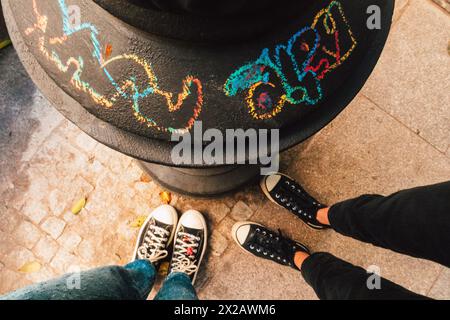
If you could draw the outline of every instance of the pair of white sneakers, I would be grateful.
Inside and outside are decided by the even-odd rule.
[[[159,263],[169,255],[169,249],[173,243],[173,248],[169,270],[169,273],[181,272],[187,274],[191,279],[194,285],[199,268],[206,250],[207,240],[207,227],[206,222],[203,216],[200,212],[194,210],[190,210],[186,212],[178,219],[177,211],[171,205],[162,205],[154,210],[148,217],[142,226],[136,244],[133,260],[144,259],[148,260],[158,267]]]

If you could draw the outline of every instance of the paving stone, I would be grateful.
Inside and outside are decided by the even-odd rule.
[[[16,239],[17,243],[24,246],[29,249],[33,249],[32,248],[43,235],[41,231],[34,225],[31,223],[27,221],[22,221],[15,232],[14,233],[14,238]]]
[[[17,246],[13,249],[13,250],[3,257],[2,262],[5,266],[11,270],[16,271],[17,271],[27,263],[31,262],[36,260],[34,254],[29,250],[23,247]]]
[[[127,168],[125,172],[123,172],[121,178],[130,182],[150,182],[153,180],[147,175],[146,175],[139,165],[137,160],[132,160]]]
[[[24,132],[28,129],[29,121],[35,121],[36,123],[35,128],[33,133],[30,137],[26,150],[22,154],[21,161],[25,162],[30,161],[35,154],[40,150],[40,148],[44,142],[61,123],[64,119],[62,115],[45,99],[39,91],[36,91],[32,97],[32,107],[29,116],[23,121],[18,121],[18,124],[22,126],[22,132]]]
[[[117,174],[121,174],[125,172],[125,171],[131,163],[131,158],[126,156],[122,154],[114,154],[109,160],[108,165],[112,172],[116,173]]]
[[[79,234],[71,230],[67,230],[63,232],[63,234],[58,238],[57,242],[65,249],[70,252],[72,252],[75,250],[82,240],[82,239]]]
[[[226,237],[219,232],[214,230],[209,240],[209,244],[210,248],[209,249],[212,255],[217,256],[221,256],[227,248],[228,246],[228,241]]]
[[[76,254],[78,255],[84,260],[88,262],[90,262],[94,260],[95,256],[95,252],[94,247],[90,241],[86,240],[82,240],[82,241],[77,248]]]
[[[88,153],[92,151],[96,147],[98,143],[92,138],[85,133],[81,131],[79,131],[79,133],[75,140],[76,146],[80,148],[84,151]]]
[[[88,202],[91,194],[94,188],[85,178],[78,174],[69,184],[65,186],[63,191],[59,193],[57,198],[55,201],[55,207],[59,210],[63,207],[63,211],[56,211],[55,214],[59,212],[64,213],[71,212],[73,205],[77,203],[81,199],[86,198]],[[83,212],[81,211],[79,214]]]
[[[97,239],[98,246],[96,251],[105,256],[105,251],[107,247],[108,253],[107,258],[108,264],[116,265],[123,264],[124,261],[130,261],[134,244],[133,242],[123,243],[122,241],[118,241],[116,234],[113,231],[107,234],[103,234],[102,240]]]
[[[0,205],[0,230],[8,233],[12,233],[16,229],[19,224],[21,220],[21,218],[19,214],[15,209],[2,205]]]
[[[64,211],[67,206],[67,195],[63,190],[56,188],[49,193],[48,200],[49,208],[52,214],[56,216],[60,216]]]
[[[102,172],[102,173],[98,175],[96,180],[95,183],[95,187],[96,191],[111,189],[116,186],[116,180],[114,175],[109,171],[106,170]]]
[[[57,128],[51,136],[46,141],[41,151],[32,159],[33,165],[37,167],[41,173],[41,176],[54,187],[65,186],[69,186],[74,179],[85,171],[89,171],[90,165],[89,157],[84,153],[72,145],[67,140],[60,128]]]
[[[27,204],[29,199],[33,199],[35,203],[36,202],[40,202],[48,196],[48,191],[50,184],[48,180],[39,169],[37,165],[33,164],[32,166],[29,165],[25,167],[24,172],[22,172],[15,177],[13,181],[14,189],[16,196],[10,204],[12,207],[19,211],[21,210],[23,206]],[[20,196],[16,195],[20,192]]]
[[[12,237],[10,233],[6,232],[0,230],[0,262],[2,262],[5,256],[10,253],[13,249],[17,247],[16,243],[15,238]]]
[[[448,42],[450,38],[450,20],[448,15],[428,1],[410,1],[402,17],[394,27],[381,59],[362,92],[380,107],[445,154],[450,142],[450,109],[447,104],[450,99],[449,83],[450,79],[450,69],[449,56],[447,52]]]
[[[77,222],[80,218],[79,219],[80,214],[85,214],[81,212],[77,214],[72,213],[71,211],[67,210],[62,216],[62,218],[68,225]]]
[[[410,0],[396,0],[395,3],[395,8],[393,22],[394,20],[394,24],[399,20],[401,16],[404,12]]]
[[[104,219],[92,211],[85,209],[83,211],[83,215],[78,218],[80,218],[77,223],[77,230],[82,238],[89,237],[95,235],[102,235],[108,227],[105,221],[109,221]]]
[[[42,230],[43,230],[49,234],[53,239],[57,239],[61,234],[63,231],[66,224],[64,221],[58,218],[54,217],[50,217],[45,220],[41,226]]]
[[[41,149],[32,159],[33,168],[38,168],[41,177],[46,178],[48,184],[48,177],[55,172],[49,171],[51,167],[54,171],[57,167],[57,163],[63,159],[68,159],[65,154],[67,154],[66,149],[69,145],[67,141],[59,134],[53,134],[45,143]]]
[[[49,210],[46,206],[42,201],[43,200],[34,200],[32,197],[29,202],[25,203],[22,209],[21,208],[21,213],[30,219],[33,223],[38,224],[49,214]]]
[[[429,296],[435,299],[450,300],[450,269],[443,267],[441,274],[439,276],[431,289],[429,293]]]
[[[38,257],[40,261],[44,263],[48,263],[53,258],[59,247],[56,241],[51,238],[52,237],[46,236],[41,238],[33,249],[34,254]]]
[[[26,286],[26,285],[31,284],[31,281],[27,280],[24,276],[17,272],[12,271],[5,268],[0,274],[0,294],[6,294],[13,291]]]
[[[102,163],[105,167],[108,167],[110,159],[115,156],[121,156],[121,154],[104,145],[100,144],[98,144],[94,149],[95,160],[96,159]]]
[[[137,233],[137,232],[136,228],[132,228],[130,227],[131,221],[126,219],[130,219],[129,215],[125,216],[119,220],[122,220],[122,222],[119,222],[119,224],[116,230],[117,230],[117,234],[121,242],[123,242],[134,243],[136,239]]]
[[[91,197],[90,204],[92,205],[86,207],[82,212],[77,223],[77,232],[84,238],[91,235],[98,237],[98,235],[106,232],[110,232],[115,229],[114,225],[117,223],[121,212],[120,208],[114,205],[110,205],[108,208],[110,201],[106,201],[102,202],[98,201],[94,201]]]
[[[252,186],[249,186],[238,192],[234,194],[233,193],[233,198],[235,201],[241,201],[245,203],[250,209],[254,211],[258,209],[265,201],[266,200],[263,193],[261,191],[259,184],[256,184]],[[231,208],[235,205],[234,204],[230,206]]]
[[[449,14],[450,12],[450,1],[448,0],[431,0],[433,1],[438,5],[448,12]]]
[[[33,283],[37,283],[54,279],[58,276],[52,269],[47,266],[42,266],[40,270],[36,272],[30,273],[25,274],[24,277],[28,280]]]
[[[230,214],[231,217],[237,221],[245,221],[249,219],[253,214],[253,210],[245,203],[241,201],[238,201],[233,208]]]
[[[233,226],[236,222],[235,220],[228,216],[224,218],[216,228],[215,230],[219,231],[222,235],[230,241],[233,240],[231,235],[231,231]]]
[[[77,257],[73,254],[69,253],[68,251],[63,248],[60,248],[50,263],[50,267],[51,267],[60,275],[64,274],[70,271],[71,268],[78,267],[82,264],[82,262],[79,257]]]
[[[264,203],[265,199],[264,195],[260,191],[259,183],[254,185],[251,185],[246,187],[241,190],[229,194],[223,197],[222,200],[229,208],[233,208],[235,204],[239,201],[243,201],[245,203],[254,211],[260,207]]]

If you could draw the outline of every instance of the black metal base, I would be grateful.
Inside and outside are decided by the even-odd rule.
[[[7,36],[7,32],[6,25],[4,20],[1,5],[0,7],[0,42],[6,40]]]
[[[253,182],[257,182],[260,176],[260,167],[257,165],[242,165],[226,166],[215,168],[193,169],[177,168],[140,161],[137,161],[141,168],[152,177],[155,181],[168,190],[178,193],[196,197],[215,197],[230,192]]]

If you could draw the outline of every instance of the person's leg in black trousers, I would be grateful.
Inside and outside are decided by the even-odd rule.
[[[282,174],[274,174],[263,179],[261,186],[265,194],[270,200],[292,212],[309,226],[316,229],[332,228],[336,231],[347,236],[385,248],[416,257],[431,260],[450,267],[450,253],[447,247],[450,242],[450,182],[401,191],[389,196],[367,195],[338,203],[328,208],[309,195],[296,181]],[[306,281],[310,284],[321,299],[426,299],[386,279],[380,278],[380,289],[370,289],[370,279],[374,277],[362,268],[353,265],[327,253],[319,253],[311,254],[307,248],[300,243],[293,241],[271,231],[261,225],[250,222],[242,222],[236,224],[232,232],[234,238],[243,249],[257,256],[300,269]]]
[[[377,195],[366,195],[338,203],[321,211],[326,211],[330,226],[336,231],[350,237],[401,253],[420,258],[431,260],[446,266],[450,266],[450,254],[448,246],[450,242],[450,182],[401,191],[386,197]],[[381,290],[368,290],[367,285],[368,274],[364,269],[354,266],[328,254],[321,253],[312,255],[303,262],[302,272],[307,282],[313,287],[320,298],[327,299],[364,298],[362,299],[379,298],[389,299],[396,298],[418,298],[421,297],[387,280],[382,279]]]
[[[404,254],[433,261],[449,267],[450,263],[450,251],[447,246],[450,242],[450,182],[401,191],[386,197],[374,195],[368,195],[341,202],[330,207],[328,215],[331,227],[336,231],[347,236]]]
[[[336,257],[328,253],[314,253],[305,259],[299,266],[306,282],[313,288],[317,295],[322,300],[405,300],[428,299],[428,298],[410,291],[388,280],[381,277],[379,279],[379,287],[370,289],[368,283],[372,275],[362,268],[351,264]]]

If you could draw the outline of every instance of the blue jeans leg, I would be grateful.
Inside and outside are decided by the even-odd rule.
[[[195,289],[189,276],[184,273],[172,273],[167,277],[162,286],[159,292],[155,298],[155,300],[198,300],[198,298]]]
[[[68,274],[56,279],[41,283],[32,285],[0,297],[0,300],[97,300],[101,299],[106,300],[146,300],[153,286],[156,274],[155,268],[148,260],[137,260],[123,267],[119,266],[111,266],[99,268],[82,272],[78,274]]]

